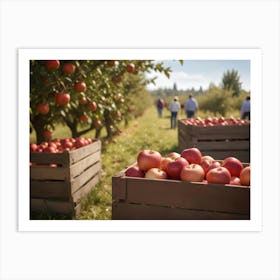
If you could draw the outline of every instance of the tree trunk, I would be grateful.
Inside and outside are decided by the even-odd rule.
[[[32,121],[31,119],[31,122],[36,134],[36,143],[39,144],[47,139],[44,138],[44,126],[45,124],[41,116],[40,115],[36,115]]]
[[[95,138],[98,139],[100,138],[102,127],[98,127],[100,128],[96,128],[96,131]]]
[[[107,135],[107,138],[112,138],[113,136],[113,132],[112,127],[113,123],[111,119],[109,111],[105,110],[104,114],[104,118]]]

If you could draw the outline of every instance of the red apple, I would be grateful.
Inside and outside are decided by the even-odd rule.
[[[63,106],[68,104],[70,101],[70,95],[68,93],[60,92],[55,95],[55,100],[58,105],[63,105]]]
[[[212,162],[213,161],[211,161],[208,159],[202,159],[201,164],[200,162],[200,166],[203,168],[205,175],[206,175],[209,168]]]
[[[125,176],[130,177],[139,177],[143,178],[145,177],[145,173],[139,169],[140,168],[136,165],[129,167],[125,172]]]
[[[56,71],[59,67],[60,65],[60,61],[58,60],[50,60],[46,61],[45,65],[48,71],[52,72]]]
[[[181,157],[185,158],[189,163],[193,163],[200,164],[201,162],[201,160],[202,156],[200,151],[198,150],[200,149],[194,148],[189,148],[184,150],[183,150],[181,154]]]
[[[48,130],[44,130],[43,133],[44,138],[49,139],[51,139],[52,135],[52,131]],[[48,144],[47,145],[48,147]]]
[[[89,110],[91,111],[95,111],[97,109],[97,105],[96,102],[92,101],[94,102],[90,102],[88,106]]]
[[[129,63],[128,65],[127,63],[126,69],[128,73],[134,73],[135,69],[135,65],[133,63]]]
[[[81,105],[82,104],[86,104],[87,102],[87,98],[84,96],[82,96],[79,101]]]
[[[240,185],[240,178],[235,176],[232,176],[229,184],[234,185]]]
[[[145,171],[146,171],[152,168],[159,168],[160,166],[162,157],[160,153],[156,151],[152,150],[144,150],[140,152],[137,157],[137,162],[140,169],[140,170]]]
[[[102,121],[100,120],[95,120],[94,125],[96,126],[94,127],[98,127],[102,126]]]
[[[74,73],[76,68],[74,64],[72,63],[64,63],[62,67],[62,72],[67,75],[69,75]]]
[[[250,186],[250,166],[245,167],[241,172],[240,175],[240,181],[241,185],[248,186]]]
[[[196,182],[202,182],[204,178],[204,171],[202,167],[198,164],[191,164],[187,166],[184,166],[181,171],[180,176],[181,180],[185,181]]]
[[[57,151],[55,147],[47,147],[43,149],[43,152],[46,153],[56,153]]]
[[[37,148],[38,148],[37,144],[33,143],[31,143],[30,146],[30,152],[36,152]]]
[[[36,107],[38,113],[44,115],[48,114],[49,110],[49,104],[47,103],[41,103],[37,105],[37,109]]]
[[[170,152],[166,157],[173,159],[175,159],[181,156],[179,153],[175,152]]]
[[[86,91],[87,87],[85,82],[77,82],[74,86],[75,93],[76,92],[82,92]]]
[[[167,167],[168,163],[173,161],[173,159],[169,157],[166,157],[162,158],[160,166],[160,170],[161,169],[165,171],[167,171]]]
[[[83,113],[85,114],[82,114],[79,118],[80,121],[83,122],[87,122],[89,118],[87,114]]]
[[[211,162],[215,161],[215,159],[209,155],[204,155],[206,156],[202,156],[201,160],[205,160],[205,159]]]
[[[167,177],[168,177],[166,172],[165,171],[158,168],[152,168],[148,170],[145,175],[145,178],[154,179],[167,179]]]
[[[231,179],[231,175],[227,168],[221,167],[217,167],[215,168],[214,168],[209,171],[208,172],[206,176],[206,181],[207,179],[208,183],[225,184],[229,184]]]
[[[73,148],[73,144],[70,140],[64,139],[62,139],[61,142],[61,146],[63,150],[68,149],[66,148],[71,149]]]
[[[229,157],[225,159],[224,159],[221,165],[223,167],[227,168],[232,176],[240,177],[240,173],[243,168],[243,163],[242,165],[241,161],[234,157]]]
[[[179,157],[172,161],[167,164],[167,169],[166,171],[168,175],[171,179],[178,180],[180,180],[180,175],[181,171],[184,166],[188,166],[189,164],[189,162],[185,159],[183,157]]]
[[[75,148],[79,148],[85,146],[86,144],[83,137],[79,138],[77,138],[75,142]]]
[[[115,65],[115,60],[110,60],[108,62],[107,60],[107,64],[111,67],[114,67]]]

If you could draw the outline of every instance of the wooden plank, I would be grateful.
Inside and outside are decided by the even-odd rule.
[[[30,210],[34,212],[47,213],[55,213],[59,214],[72,215],[74,210],[73,204],[72,202],[43,199],[32,198],[31,200],[30,198]]]
[[[47,166],[31,166],[30,169],[30,179],[37,180],[69,180],[69,168],[65,167],[57,167],[55,168]]]
[[[246,140],[239,140],[235,141],[212,141],[198,142],[196,146],[197,147],[201,150],[217,150],[222,151],[226,150],[227,151],[236,150],[240,150],[249,151],[250,147],[250,141]]]
[[[71,165],[79,161],[90,154],[94,153],[101,150],[101,141],[99,140],[95,140],[92,144],[85,146],[75,150],[69,152],[69,159],[70,165]]]
[[[138,178],[130,178],[126,177],[126,202],[133,203],[166,206],[179,208],[225,212],[232,213],[246,214],[250,213],[250,188],[241,186],[239,187],[234,187],[227,185],[194,183],[171,180],[153,180]]]
[[[250,162],[250,151],[215,151],[201,150],[202,154],[205,155],[209,155],[213,157],[214,159],[221,160],[225,159],[227,157],[234,157],[238,158],[241,162]]]
[[[115,220],[249,220],[251,216],[247,215],[237,214],[218,212],[204,211],[194,210],[156,206],[140,204],[131,204],[122,202],[113,204],[112,209],[112,219]]]
[[[30,197],[33,198],[63,198],[65,199],[70,198],[71,194],[71,189],[70,184],[69,182],[61,181],[41,181],[31,180],[30,183]]]
[[[125,200],[126,198],[126,178],[123,178],[124,173],[122,172],[121,172],[115,176],[112,177],[112,198],[114,201]]]
[[[68,152],[60,153],[46,153],[32,152],[34,153],[30,153],[30,162],[34,163],[45,164],[59,164],[64,165],[68,162],[69,156]]]
[[[71,181],[71,190],[72,194],[74,193],[87,182],[93,177],[100,173],[101,167],[101,163],[99,162],[97,162],[94,164],[78,176]]]
[[[97,151],[93,153],[88,155],[89,156],[85,157],[79,161],[70,166],[70,180],[71,180],[82,173],[83,172],[88,168],[97,162],[100,161],[101,157],[101,152],[99,151]]]
[[[97,173],[94,177],[78,190],[74,193],[72,195],[74,203],[79,203],[80,199],[88,194],[95,186],[98,182],[99,180],[99,176]]]

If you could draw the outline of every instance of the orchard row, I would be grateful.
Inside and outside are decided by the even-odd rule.
[[[118,124],[123,120],[128,121],[130,117],[140,115],[142,110],[145,110],[140,107],[145,105],[145,100],[148,96],[145,86],[148,83],[154,82],[155,78],[147,79],[144,73],[152,71],[161,72],[168,76],[170,72],[170,68],[164,68],[163,62],[157,62],[150,60],[74,60],[70,61],[62,60],[34,60],[30,62],[30,128],[35,130],[37,143],[48,140],[52,130],[54,130],[57,124],[61,124],[68,126],[74,138],[78,137],[91,130],[95,130],[97,134],[91,138],[98,138],[102,127],[105,127],[109,137],[118,130]]]

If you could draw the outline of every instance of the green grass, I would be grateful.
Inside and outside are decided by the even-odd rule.
[[[178,151],[177,129],[170,129],[170,112],[164,111],[163,118],[159,119],[155,108],[152,107],[147,110],[143,116],[135,120],[131,121],[129,127],[123,130],[120,136],[116,137],[114,141],[108,144],[103,144],[102,157],[102,172],[103,174],[100,181],[93,191],[82,201],[83,209],[77,219],[111,219],[111,204],[112,200],[111,193],[112,188],[111,181],[113,176],[129,165],[136,161],[137,156],[140,151],[144,149],[151,149],[159,151],[163,156],[172,151]],[[179,115],[179,117],[184,117],[183,115]]]

